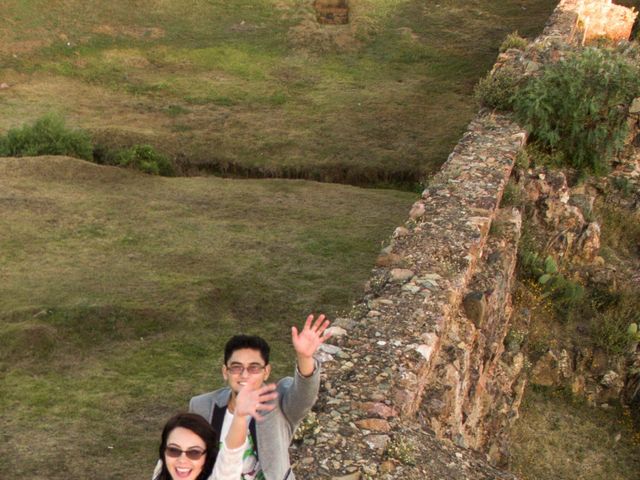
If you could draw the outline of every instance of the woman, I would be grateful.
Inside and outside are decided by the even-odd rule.
[[[239,392],[236,401],[234,417],[226,437],[217,449],[215,432],[207,420],[197,414],[183,413],[176,415],[169,420],[163,429],[159,451],[159,460],[153,475],[153,480],[239,480],[242,472],[242,457],[246,447],[248,426],[251,415],[258,420],[262,418],[258,412],[271,411],[276,405],[272,403],[266,404],[276,398],[275,383],[256,389],[246,386]]]

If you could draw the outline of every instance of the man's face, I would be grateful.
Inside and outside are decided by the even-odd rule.
[[[222,366],[222,373],[224,378],[233,392],[237,394],[242,387],[246,385],[250,385],[254,388],[258,388],[268,379],[271,369],[271,365],[266,365],[261,355],[259,350],[249,349],[244,349],[235,350],[228,360],[227,365]]]

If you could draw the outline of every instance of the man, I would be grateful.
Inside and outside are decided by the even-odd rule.
[[[294,377],[286,377],[278,382],[276,406],[270,411],[263,411],[250,421],[248,438],[244,460],[242,480],[295,480],[291,469],[288,449],[296,427],[315,403],[319,389],[320,377],[319,366],[313,356],[320,345],[330,337],[330,332],[325,332],[330,322],[321,314],[314,322],[314,315],[309,315],[301,332],[292,326],[292,342],[296,353],[297,365]],[[226,343],[222,371],[227,387],[192,398],[188,410],[209,420],[221,439],[225,438],[226,432],[233,419],[237,394],[243,388],[257,389],[267,380],[271,372],[269,361],[270,348],[266,341],[256,336],[236,335]]]

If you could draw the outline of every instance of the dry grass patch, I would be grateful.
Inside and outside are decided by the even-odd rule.
[[[565,392],[531,388],[527,390],[521,413],[521,418],[511,431],[512,469],[522,480],[636,480],[640,469],[640,437],[633,429],[629,414],[617,407],[606,410],[572,400]]]

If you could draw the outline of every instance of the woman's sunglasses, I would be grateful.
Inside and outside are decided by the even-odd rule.
[[[171,446],[167,446],[165,449],[165,454],[169,457],[174,458],[178,458],[184,453],[188,459],[195,461],[199,460],[206,452],[198,449],[181,450],[180,448],[175,447]]]

